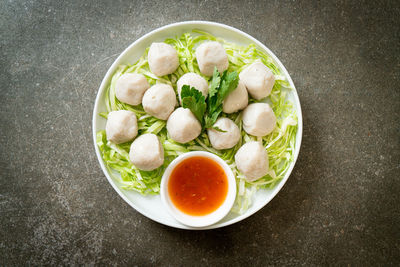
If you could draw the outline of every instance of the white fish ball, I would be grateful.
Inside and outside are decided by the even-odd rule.
[[[191,87],[193,87],[202,93],[203,96],[207,97],[208,93],[208,84],[206,80],[202,77],[199,75],[195,73],[187,73],[182,76],[181,76],[177,82],[177,89],[179,97],[180,102],[181,100],[181,94],[182,86],[184,85],[188,85]]]
[[[160,84],[162,83],[151,86],[145,93],[143,97],[142,104],[145,111],[149,114],[159,119],[164,120],[168,119],[169,115],[171,114],[175,107],[176,103],[176,96],[175,92],[171,86],[166,84]]]
[[[273,86],[275,82],[275,77],[271,70],[261,62],[255,62],[243,70],[239,75],[240,79],[242,80],[251,96],[256,99],[259,100],[266,97],[271,93]]]
[[[243,109],[248,105],[248,93],[244,84],[242,81],[239,81],[237,88],[229,94],[228,95],[223,102],[223,112],[228,113],[233,113]]]
[[[167,124],[167,130],[170,137],[175,141],[181,143],[185,143],[189,142],[193,140],[199,136],[202,128],[200,123],[191,111],[188,109],[180,107],[173,112],[168,119]]]
[[[266,149],[262,146],[260,142],[252,141],[243,145],[237,152],[235,156],[235,162],[238,169],[245,176],[248,181],[253,181],[266,175],[269,167],[268,156]]]
[[[120,110],[116,111],[109,112],[105,129],[106,131],[107,140],[117,144],[123,143],[129,141],[133,139],[137,136],[138,132],[137,119],[135,113],[131,111],[125,110]]]
[[[249,134],[256,136],[263,136],[267,135],[273,131],[276,125],[276,118],[274,113],[271,107],[266,103],[254,103],[249,105],[244,109],[242,118],[243,124],[243,129]]]
[[[221,73],[227,69],[229,65],[228,57],[224,48],[219,42],[213,41],[209,41],[203,43],[197,48],[195,52],[200,71],[203,75],[209,76],[213,76],[214,67],[217,67],[218,71]]]
[[[241,135],[238,127],[231,119],[222,117],[217,120],[213,126],[216,127],[226,132],[222,132],[214,129],[213,128],[207,129],[209,139],[212,146],[216,149],[227,149],[231,148],[239,142]]]
[[[148,54],[148,61],[151,72],[158,76],[162,76],[170,74],[174,72],[178,68],[179,64],[179,58],[176,50],[172,46],[165,43],[158,43],[156,42],[151,44]]]
[[[145,92],[150,86],[147,80],[143,75],[139,74],[130,73],[126,73],[121,75],[117,81],[115,87],[115,93],[118,100],[125,103],[132,105],[137,105],[141,104],[143,96]]]
[[[131,145],[129,154],[129,158],[133,165],[137,167],[138,169],[146,171],[150,171],[155,169],[161,166],[164,162],[164,152],[163,147],[158,137],[154,134],[143,134],[138,137],[133,141]]]

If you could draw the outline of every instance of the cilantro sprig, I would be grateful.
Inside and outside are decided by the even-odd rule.
[[[207,107],[207,105],[205,99],[205,98],[201,92],[195,88],[188,85],[183,85],[182,88],[181,94],[182,102],[182,106],[191,110],[191,111],[199,121],[203,126],[204,115]]]
[[[195,88],[188,85],[184,85],[181,92],[182,102],[182,106],[185,108],[189,108],[203,126],[203,128],[215,128],[216,130],[223,131],[217,127],[213,127],[214,124],[222,111],[222,105],[224,100],[230,93],[236,89],[239,81],[238,73],[236,71],[230,72],[224,71],[221,75],[215,66],[211,81],[207,101],[200,91]]]

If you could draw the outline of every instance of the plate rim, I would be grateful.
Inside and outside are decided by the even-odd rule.
[[[301,146],[303,133],[303,120],[300,100],[298,96],[296,88],[290,75],[283,64],[271,50],[255,38],[248,34],[238,29],[228,25],[210,21],[194,20],[171,23],[155,29],[147,33],[136,40],[121,52],[107,71],[98,89],[93,110],[92,121],[92,132],[94,145],[97,158],[102,170],[108,181],[114,189],[124,201],[142,215],[161,224],[180,229],[195,230],[214,229],[228,226],[243,220],[249,217],[267,205],[280,191],[287,181],[297,161]],[[222,223],[218,223],[202,228],[192,228],[185,225],[180,225],[179,222],[175,225],[158,219],[146,213],[146,211],[136,205],[131,201],[128,198],[117,185],[110,176],[102,158],[100,151],[97,145],[97,135],[96,128],[98,117],[98,108],[101,96],[110,77],[115,71],[123,57],[138,43],[150,36],[167,29],[182,25],[189,25],[192,24],[212,26],[220,27],[238,33],[251,41],[261,48],[268,52],[268,53],[280,67],[282,71],[288,79],[288,81],[293,88],[298,122],[298,127],[296,137],[296,144],[293,161],[282,180],[273,188],[274,191],[266,202],[250,212],[241,214],[230,220]]]

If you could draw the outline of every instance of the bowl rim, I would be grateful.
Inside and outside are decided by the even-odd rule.
[[[216,223],[223,219],[229,212],[233,206],[236,196],[236,179],[231,168],[229,166],[222,158],[212,153],[205,151],[191,151],[180,155],[171,162],[166,169],[162,177],[160,188],[160,196],[163,204],[171,216],[173,217],[179,222],[187,226],[196,228],[205,227]],[[183,213],[173,204],[168,191],[168,183],[175,168],[184,161],[193,157],[204,157],[210,159],[218,164],[225,172],[228,183],[228,190],[225,199],[219,207],[214,211],[208,214],[201,216],[195,216]]]
[[[293,161],[289,167],[285,175],[282,179],[273,189],[274,190],[268,200],[257,208],[239,215],[231,220],[220,223],[217,223],[201,229],[211,229],[223,227],[236,223],[249,217],[267,205],[278,193],[287,181],[297,161],[302,141],[303,129],[303,120],[300,100],[298,96],[296,88],[291,77],[283,64],[271,50],[255,38],[244,32],[231,26],[216,22],[197,20],[192,20],[188,21],[183,21],[169,24],[155,29],[142,36],[129,45],[117,58],[110,67],[106,73],[97,92],[93,111],[92,122],[92,131],[94,144],[96,155],[102,170],[108,181],[121,198],[133,208],[144,216],[154,221],[171,227],[191,230],[195,230],[198,228],[188,228],[184,225],[178,225],[172,224],[148,215],[145,210],[139,207],[132,202],[122,193],[122,189],[120,189],[110,176],[104,163],[96,141],[97,138],[96,127],[99,116],[98,108],[100,101],[100,97],[105,89],[109,79],[119,65],[126,54],[138,43],[151,36],[167,29],[183,25],[191,26],[189,25],[202,25],[213,26],[223,28],[226,30],[231,31],[243,36],[268,53],[279,66],[293,89],[297,113],[298,127],[296,137],[296,146]]]

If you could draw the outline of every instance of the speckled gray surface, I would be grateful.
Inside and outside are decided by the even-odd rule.
[[[400,5],[394,1],[289,1],[250,1],[246,5],[241,1],[64,1],[10,1],[0,1],[0,89],[0,265],[58,265],[81,264],[126,265],[256,265],[400,265],[400,185]],[[300,157],[288,182],[273,201],[253,216],[237,224],[217,230],[196,232],[177,230],[156,223],[142,216],[122,200],[108,183],[97,162],[91,137],[91,116],[97,90],[106,71],[121,51],[140,36],[160,26],[174,22],[193,19],[211,20],[234,26],[254,36],[276,53],[290,73],[297,87],[303,110],[304,134]]]

